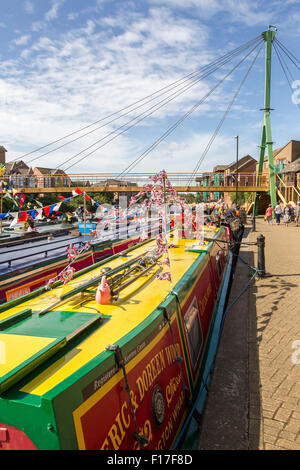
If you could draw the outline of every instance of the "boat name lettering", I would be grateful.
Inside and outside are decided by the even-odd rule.
[[[176,422],[180,414],[180,411],[183,405],[185,400],[185,396],[184,391],[181,391],[180,395],[177,402],[175,406],[172,414],[169,420],[164,429],[156,447],[155,450],[161,450],[168,449],[169,445],[168,441],[172,434],[173,429],[174,425],[176,429]]]
[[[169,382],[166,388],[166,398],[168,407],[170,407],[170,406],[175,395],[182,380],[181,378],[181,374],[179,373],[176,377],[172,377]]]
[[[151,386],[155,381],[156,379],[166,367],[166,363],[163,350],[158,353],[151,359],[143,370],[140,376],[137,378],[136,383],[139,394],[140,403],[142,401],[145,394]]]
[[[173,430],[173,426],[172,417],[171,417],[165,427],[162,433],[161,437],[158,442],[157,446],[155,450],[160,450],[167,449],[168,447],[168,442],[170,438],[172,435]]]
[[[138,354],[146,345],[147,344],[146,341],[145,341],[138,345],[137,346],[137,347],[131,351],[128,355],[124,357],[124,360],[125,364],[126,364]]]
[[[96,391],[104,385],[115,373],[119,370],[117,366],[114,366],[113,368],[109,370],[100,378],[95,380],[94,383],[94,391]]]
[[[176,422],[179,415],[179,413],[184,403],[185,399],[185,395],[184,391],[181,391],[181,393],[177,402],[174,408],[172,415],[174,423]]]
[[[107,434],[106,438],[105,438],[101,447],[101,450],[118,450],[121,446],[124,439],[126,435],[126,432],[130,426],[131,420],[129,408],[126,401],[124,401],[121,407],[121,411],[117,414],[115,419]]]
[[[143,425],[144,426],[139,427],[139,433],[140,435],[144,434],[146,437],[148,441],[149,442],[144,445],[144,448],[147,448],[151,442],[153,438],[152,434],[151,425],[151,424],[148,418]],[[136,441],[133,447],[133,450],[140,450],[140,447],[138,442]]]
[[[83,397],[85,401],[100,388],[120,370],[117,366],[113,366],[110,370],[106,371],[103,375],[97,378],[82,391]],[[144,349],[153,339],[157,334],[157,332],[161,330],[161,325],[159,325],[158,329],[153,331],[148,337],[139,344],[126,356],[124,356],[124,363],[125,365]]]
[[[167,359],[168,366],[170,366],[177,361],[177,352],[180,356],[180,347],[178,343],[177,342],[175,346],[172,344],[168,346],[165,348],[165,352]]]
[[[211,284],[210,282],[207,287],[206,291],[203,297],[200,301],[200,314],[202,317],[204,313],[209,299],[209,297],[212,291]]]

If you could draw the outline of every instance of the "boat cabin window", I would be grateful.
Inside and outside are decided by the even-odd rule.
[[[192,302],[189,308],[184,316],[184,322],[188,343],[192,365],[195,370],[199,358],[203,342],[203,338],[200,321],[199,312],[196,296]]]

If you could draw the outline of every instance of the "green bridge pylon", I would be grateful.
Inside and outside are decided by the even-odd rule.
[[[271,111],[270,104],[271,80],[271,70],[272,48],[272,43],[275,37],[277,29],[274,31],[270,29],[273,26],[269,26],[268,30],[262,33],[263,38],[266,44],[265,65],[265,88],[264,107],[263,109],[264,113],[262,133],[260,149],[260,153],[257,180],[257,186],[260,186],[266,146],[267,147],[269,172],[269,182],[271,202],[273,210],[273,218],[275,217],[274,210],[277,203],[276,189],[273,154],[273,145],[271,133],[270,112]],[[259,194],[255,193],[253,212],[253,215],[257,215],[258,211],[258,204]]]

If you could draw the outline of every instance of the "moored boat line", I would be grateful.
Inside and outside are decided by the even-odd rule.
[[[194,240],[169,238],[169,258],[172,269],[172,290],[168,281],[160,280],[162,272],[166,272],[155,241],[148,240],[75,273],[73,280],[67,284],[57,283],[49,292],[42,289],[9,302],[0,307],[0,341],[6,345],[6,363],[0,366],[0,416],[10,434],[15,427],[26,436],[24,448],[55,449],[169,449],[174,446],[184,427],[192,405],[198,394],[212,344],[216,347],[213,335],[219,324],[228,290],[232,263],[232,258],[226,242],[220,250],[220,244],[232,236],[229,226],[204,228],[207,236],[215,240],[201,247]],[[107,304],[96,304],[96,288],[104,274],[110,287],[111,301]],[[33,412],[38,426],[33,428],[29,419]],[[14,445],[21,445],[17,433]],[[12,399],[22,395],[23,401]],[[13,349],[21,352],[12,355]]]

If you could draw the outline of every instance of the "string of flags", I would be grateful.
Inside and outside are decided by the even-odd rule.
[[[0,219],[4,220],[5,219],[12,216],[13,220],[10,225],[10,229],[11,228],[18,223],[25,222],[27,221],[29,216],[34,220],[41,220],[43,216],[43,211],[46,217],[50,217],[53,213],[59,211],[62,204],[67,202],[84,193],[78,188],[72,191],[72,197],[65,198],[64,196],[58,196],[61,201],[52,205],[44,206],[38,201],[35,200],[35,203],[40,207],[35,209],[30,209],[23,211],[21,211],[26,199],[26,194],[18,194],[17,191],[9,186],[8,183],[2,181],[1,191],[4,193],[4,197],[9,197],[15,204],[19,206],[19,210],[17,213],[16,211],[12,212],[10,210],[6,213],[0,215]],[[85,194],[84,197],[87,202],[89,199],[94,207],[98,207],[99,203],[89,196]]]
[[[101,214],[101,220],[97,227],[94,241],[99,240],[101,231],[106,229],[113,223],[119,222],[124,218],[131,217],[141,222],[144,219],[145,211],[153,205],[157,208],[158,216],[161,221],[161,233],[156,237],[157,249],[157,255],[163,258],[157,262],[162,271],[155,275],[158,280],[170,282],[173,289],[171,270],[171,266],[169,252],[169,248],[176,248],[176,245],[168,243],[167,234],[167,226],[166,203],[178,203],[183,210],[184,200],[178,197],[169,180],[164,170],[151,177],[152,183],[145,184],[142,190],[135,196],[131,198],[128,209],[107,209],[97,203],[100,208]],[[58,280],[65,284],[71,281],[74,277],[75,269],[72,265],[84,251],[90,249],[92,243],[86,243],[80,251],[71,245],[67,251],[67,255],[69,262],[67,266],[54,278],[49,280],[46,285],[46,289],[50,289],[54,282]],[[177,218],[177,222],[181,227],[188,228],[192,225],[196,233],[196,238],[200,244],[204,244],[204,235],[198,229],[199,225],[203,225],[203,206],[202,212],[195,214],[192,212],[184,218],[181,214]],[[83,192],[77,188],[72,193],[73,198],[79,195]],[[143,231],[139,241],[147,239],[148,235]],[[140,202],[140,210],[133,209],[133,205]],[[71,199],[58,196],[62,201],[58,205]],[[94,202],[90,196],[85,195],[85,199]]]

